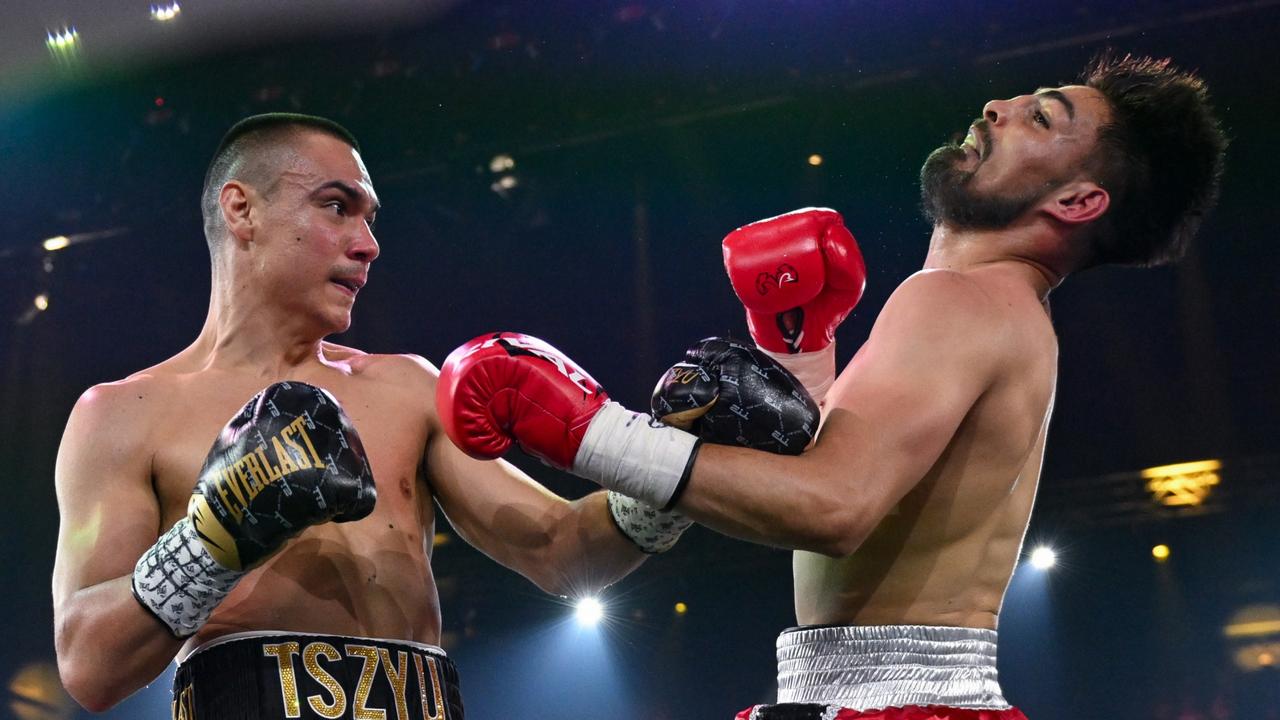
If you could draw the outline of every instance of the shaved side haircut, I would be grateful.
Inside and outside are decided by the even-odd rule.
[[[316,116],[292,113],[268,113],[245,118],[231,127],[221,140],[206,172],[202,194],[201,208],[206,241],[212,254],[221,242],[225,230],[219,200],[222,186],[230,180],[238,180],[253,186],[269,196],[279,178],[283,154],[297,138],[308,132],[320,132],[345,142],[359,153],[360,147],[354,136],[338,123]]]

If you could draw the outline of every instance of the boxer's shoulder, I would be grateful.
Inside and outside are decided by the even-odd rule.
[[[930,269],[917,272],[901,283],[887,301],[882,316],[923,329],[935,327],[952,335],[961,335],[970,330],[984,330],[988,332],[994,328],[992,321],[1000,315],[998,301],[989,288],[965,271]]]
[[[914,301],[935,304],[959,301],[959,302],[980,304],[991,301],[990,292],[981,281],[971,273],[961,270],[931,268],[917,271],[904,280],[894,292],[895,297],[908,297]]]
[[[141,429],[145,427],[146,419],[161,409],[164,399],[173,393],[173,378],[166,373],[148,369],[118,380],[95,384],[81,394],[72,411],[72,418],[92,423],[110,426],[115,434],[123,435],[131,429]]]
[[[326,361],[338,365],[353,377],[406,390],[434,391],[435,381],[439,373],[435,366],[421,356],[409,353],[395,354],[385,354],[369,353],[353,348],[325,342],[322,347]]]

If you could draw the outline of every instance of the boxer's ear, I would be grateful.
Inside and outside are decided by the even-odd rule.
[[[219,195],[219,204],[223,220],[229,234],[239,243],[243,244],[252,241],[256,223],[251,211],[253,205],[251,198],[254,193],[252,188],[238,180],[231,180],[223,185]]]
[[[1062,223],[1075,226],[1094,221],[1103,216],[1110,206],[1110,197],[1108,192],[1092,181],[1077,181],[1068,183],[1051,192],[1042,204],[1042,209]]]

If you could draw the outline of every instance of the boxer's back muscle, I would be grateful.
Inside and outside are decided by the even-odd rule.
[[[377,484],[378,500],[372,515],[358,522],[340,524],[332,523],[309,528],[241,581],[185,650],[222,635],[250,630],[283,630],[405,639],[438,644],[440,619],[436,589],[428,562],[435,518],[430,493],[421,473],[428,428],[429,396],[411,391],[422,384],[423,369],[406,357],[367,355],[325,343],[326,365],[316,364],[290,377],[326,388],[336,396],[360,434]],[[214,438],[228,419],[257,391],[276,379],[199,368],[181,355],[148,371],[138,392],[150,394],[145,415],[152,451],[152,481],[161,505],[161,532],[183,516],[196,477]]]
[[[1003,309],[1003,339],[992,343],[990,352],[1007,354],[1001,371],[969,411],[936,463],[852,555],[839,559],[802,551],[795,554],[795,597],[798,621],[803,624],[929,624],[994,628],[1002,598],[1017,561],[1036,491],[1056,376],[1057,343],[1047,312],[1031,289],[1000,273],[978,270],[971,275]]]

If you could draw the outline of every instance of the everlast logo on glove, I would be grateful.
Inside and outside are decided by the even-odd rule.
[[[255,396],[222,431],[204,466],[189,505],[189,515],[200,540],[219,564],[236,571],[253,567],[288,539],[312,524],[329,521],[342,522],[361,519],[372,511],[377,493],[360,439],[332,394],[301,382],[276,383]]]
[[[221,475],[215,483],[215,490],[235,520],[239,523],[243,518],[243,511],[265,486],[301,469],[325,469],[326,465],[317,452],[306,428],[310,419],[304,415],[295,419],[274,436],[261,439],[259,446],[220,471]],[[269,446],[275,463],[268,459],[267,450]]]

